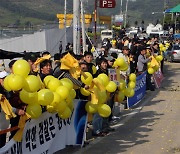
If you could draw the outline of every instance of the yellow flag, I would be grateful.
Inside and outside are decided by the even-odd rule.
[[[29,114],[25,113],[24,115],[20,117],[19,124],[18,125],[19,129],[15,135],[14,135],[13,139],[18,142],[21,142],[22,140],[23,132],[25,125],[26,121],[29,119],[30,119],[31,116]]]
[[[75,78],[76,78],[76,79],[80,77],[81,69],[80,69],[78,60],[74,58],[71,54],[70,55],[69,53],[65,55],[60,61],[61,61],[61,65],[60,69],[69,70],[70,74]]]
[[[151,67],[158,66],[159,66],[159,64],[155,58],[154,56],[150,56],[152,57],[151,63]]]
[[[17,116],[13,113],[12,108],[12,107],[7,99],[5,97],[4,98],[2,94],[0,94],[0,103],[1,107],[5,114],[7,120],[10,120],[8,119],[13,118]]]

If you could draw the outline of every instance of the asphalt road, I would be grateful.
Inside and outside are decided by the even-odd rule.
[[[148,92],[146,97],[139,106],[130,111],[123,115],[124,119],[120,123],[116,125],[116,131],[113,133],[105,137],[97,139],[92,142],[87,146],[74,153],[93,154],[115,154],[119,153],[132,154],[144,154],[179,153],[180,151],[180,63],[165,63],[165,69],[164,74],[165,78],[161,87],[161,88],[153,92]]]

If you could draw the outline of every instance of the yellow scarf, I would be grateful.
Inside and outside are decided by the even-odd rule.
[[[5,114],[6,118],[6,120],[10,120],[8,119],[13,118],[17,116],[13,113],[12,108],[12,107],[7,99],[1,94],[0,95],[0,103],[1,107]]]

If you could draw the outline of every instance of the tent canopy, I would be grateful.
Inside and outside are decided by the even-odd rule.
[[[180,13],[180,4],[175,7],[171,9],[171,12],[174,13]]]
[[[10,59],[17,58],[24,57],[24,53],[20,53],[9,51],[7,51],[0,49],[0,59]]]

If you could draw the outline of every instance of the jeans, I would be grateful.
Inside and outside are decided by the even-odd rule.
[[[103,118],[97,113],[95,113],[93,117],[93,122],[92,120],[93,128],[93,133],[96,134],[100,133],[102,130]]]

